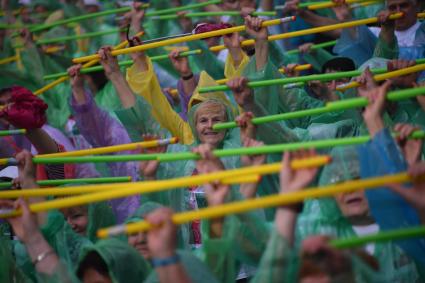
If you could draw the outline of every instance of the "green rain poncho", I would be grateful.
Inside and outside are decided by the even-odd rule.
[[[89,240],[75,233],[68,224],[61,213],[57,211],[50,211],[48,215],[46,224],[41,229],[42,234],[51,247],[52,247],[65,265],[70,273],[72,274],[78,260],[82,248],[92,244]],[[35,280],[37,274],[30,258],[29,258],[24,245],[19,242],[15,242],[14,251],[16,258],[16,265],[23,271],[25,275],[33,280]]]
[[[254,89],[255,101],[267,111],[268,115],[271,115],[296,111],[320,107],[324,107],[324,102],[310,96],[301,88],[284,89],[281,85],[272,85],[274,86],[259,87]],[[281,122],[282,127],[298,128],[307,129],[313,123],[327,123],[349,118],[353,115],[345,117],[343,113],[339,113],[337,118],[333,113],[329,114],[325,114],[304,117],[302,118],[285,120]],[[283,77],[273,63],[269,60],[262,70],[256,70],[256,58],[252,58],[244,71],[244,75],[252,81],[276,79]],[[299,137],[302,139],[308,139],[308,134],[307,137],[303,136]]]
[[[205,264],[204,264],[194,255],[191,252],[180,250],[177,251],[181,259],[181,262],[188,275],[191,279],[193,283],[199,282],[206,283],[212,283],[219,282]],[[128,223],[140,221],[148,214],[163,206],[158,203],[152,202],[146,202],[137,209],[133,215],[125,222]],[[155,271],[152,271],[145,283],[159,282]]]
[[[298,219],[297,228],[297,239],[300,241],[311,235],[323,234],[332,236],[338,238],[344,238],[356,236],[353,226],[348,219],[343,216],[334,198],[321,198],[306,201],[304,210]],[[415,263],[397,246],[390,241],[385,243],[376,243],[374,249],[373,254],[379,262],[380,270],[379,278],[372,282],[416,282],[419,278],[418,272]],[[360,174],[359,162],[356,147],[340,147],[332,150],[331,154],[332,158],[332,163],[324,168],[320,176],[319,185],[322,186],[338,183],[354,179],[359,178]]]
[[[88,239],[94,243],[98,240],[96,234],[98,229],[107,227],[115,225],[116,221],[115,216],[110,206],[105,202],[97,202],[99,203],[88,204],[88,220],[87,235]]]
[[[113,283],[139,283],[144,282],[151,270],[147,261],[133,248],[126,243],[118,239],[111,238],[109,239],[99,241],[94,245],[86,247],[81,252],[79,267],[76,274],[80,273],[81,264],[86,256],[91,252],[95,252],[100,256],[107,266],[109,275]]]
[[[13,256],[10,249],[10,240],[4,237],[5,236],[0,236],[0,257],[1,261],[0,268],[0,282],[14,282],[18,283],[29,282],[29,281],[16,266]]]
[[[384,115],[384,121],[387,127],[392,127],[398,123],[413,123],[422,127],[425,127],[425,112],[415,98],[410,99],[402,100],[395,103],[389,103],[386,108],[386,112]],[[364,63],[359,69],[364,70],[367,66],[371,69],[380,68],[386,68],[389,60],[382,58],[372,58]]]

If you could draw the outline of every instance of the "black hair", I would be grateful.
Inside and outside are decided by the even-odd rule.
[[[103,70],[102,71],[87,73],[87,74],[92,80],[96,87],[98,91],[102,90],[107,83],[108,82],[108,78],[106,76]]]
[[[80,263],[77,270],[77,276],[81,281],[86,271],[90,269],[90,268],[95,270],[97,272],[106,277],[109,277],[108,268],[105,262],[101,256],[95,251],[90,251],[84,258]]]
[[[6,88],[1,88],[0,91],[0,96],[6,93],[11,91],[12,87],[4,87]]]
[[[352,71],[357,69],[353,60],[347,57],[335,57],[335,58],[328,60],[322,67],[322,73],[324,73],[328,70],[339,71]]]

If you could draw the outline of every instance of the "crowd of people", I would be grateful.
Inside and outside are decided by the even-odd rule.
[[[332,240],[366,236],[383,232],[425,225],[425,149],[421,138],[412,138],[413,133],[425,130],[425,68],[383,80],[374,75],[379,67],[391,72],[421,65],[425,56],[425,24],[419,15],[425,8],[422,0],[378,0],[362,5],[336,0],[331,8],[311,10],[300,0],[227,0],[197,8],[207,12],[239,12],[232,15],[193,17],[186,11],[175,12],[175,17],[163,19],[148,13],[194,3],[186,0],[151,0],[147,9],[144,2],[83,0],[1,0],[2,14],[0,22],[0,130],[25,129],[25,133],[0,137],[0,157],[15,160],[15,164],[0,163],[0,178],[3,185],[0,194],[0,282],[81,282],[85,283],[188,282],[404,282],[425,282],[425,239],[424,235],[400,240],[373,241],[358,247],[336,248]],[[71,196],[38,196],[12,199],[1,197],[3,190],[24,190],[40,188],[38,181],[129,176],[133,182],[152,182],[262,165],[281,161],[280,173],[264,175],[255,181],[231,184],[218,180],[206,184],[133,195],[53,210],[34,212],[32,208],[38,203]],[[263,208],[211,219],[201,219],[177,225],[173,216],[179,213],[271,196],[297,193],[312,187],[318,188],[392,174],[406,172],[412,181],[407,184],[392,183],[370,190],[358,190],[317,198],[309,198],[297,204]],[[156,160],[103,162],[36,164],[34,156],[163,139],[176,137],[179,143],[112,153],[118,155],[193,152],[199,157],[195,160],[161,161]],[[244,25],[244,31],[114,56],[115,46],[124,41],[131,47],[178,37],[225,29]],[[367,106],[304,115],[267,123],[256,123],[254,118],[317,108],[355,97],[367,98]],[[355,26],[273,41],[269,35],[376,17],[376,24]],[[300,149],[276,153],[217,157],[214,150],[246,148],[306,142]],[[150,223],[149,231],[99,238],[99,229],[143,221]],[[329,80],[312,80],[299,84],[270,84],[254,87],[249,82],[306,76],[313,74],[329,74]],[[126,12],[54,26],[58,20],[129,6]],[[72,58],[98,53],[101,70],[86,73],[84,64],[72,64]],[[292,161],[311,159],[320,155],[329,155],[329,163],[322,167],[292,168]],[[49,83],[43,76],[65,71],[69,79],[43,92],[35,93]],[[402,100],[389,100],[389,92],[415,88],[424,91]],[[105,30],[103,35],[75,40],[53,39]],[[370,135],[369,141],[349,145],[337,142],[341,139]],[[295,20],[267,27],[262,24],[269,19],[296,16]],[[310,148],[307,143],[330,139],[333,147]],[[228,90],[204,92],[201,88],[218,86],[223,77]],[[358,77],[331,77],[335,73],[361,70]],[[213,125],[235,121],[237,127],[218,131]],[[276,11],[276,16],[256,16],[265,11]],[[51,27],[37,31],[33,28],[54,23]],[[123,190],[127,185],[116,183],[114,190]],[[350,82],[356,82],[357,87],[343,90]],[[187,50],[197,50],[194,55],[183,55]],[[17,216],[1,216],[17,210]],[[322,48],[316,44],[334,41]],[[403,13],[397,19],[392,18],[393,13]],[[169,57],[159,60],[156,56],[165,54]],[[253,38],[254,44],[241,43]],[[299,66],[310,64],[300,72]],[[79,186],[90,186],[82,181]],[[64,189],[76,184],[65,184]]]

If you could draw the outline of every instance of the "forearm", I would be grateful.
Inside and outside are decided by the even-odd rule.
[[[366,116],[365,115],[364,120],[368,129],[369,133],[372,138],[378,133],[382,130],[384,129],[384,123],[382,117],[380,116],[378,117]]]
[[[275,144],[285,142],[298,142],[298,137],[290,129],[283,126],[276,122],[271,123],[267,123],[263,124],[257,126],[256,136],[257,139],[262,141],[267,144]],[[255,117],[262,117],[270,114],[260,105],[256,103],[251,104],[245,105],[241,108],[246,112],[252,112]]]
[[[229,48],[229,55],[231,56],[233,63],[233,68],[236,69],[239,67],[242,62],[243,58],[243,52],[241,48]]]
[[[159,282],[164,283],[172,282],[177,283],[188,283],[192,282],[190,278],[187,274],[186,271],[181,263],[177,263],[177,264],[168,265],[163,267],[158,267],[155,269],[158,275],[159,281]]]
[[[183,79],[181,80],[182,82],[183,89],[185,94],[189,96],[189,97],[192,96],[193,93],[197,85],[197,84],[196,80],[194,76],[191,76],[193,77],[187,80]],[[181,76],[188,76],[188,74],[184,75]]]
[[[296,212],[292,209],[285,207],[277,208],[275,222],[275,227],[277,231],[282,237],[286,239],[287,242],[291,247],[294,243],[294,234],[297,216],[297,212]]]
[[[300,13],[300,17],[301,17],[309,24],[315,27],[330,25],[336,24],[339,22],[336,20],[331,18],[320,16],[316,14],[309,11],[304,10]],[[341,29],[336,29],[338,30],[329,31],[324,34],[326,34],[334,38],[338,38],[341,33]]]
[[[59,263],[59,259],[54,250],[50,246],[39,231],[31,235],[31,239],[25,242],[26,249],[33,263],[36,261],[38,256],[44,255],[43,259],[38,261],[35,266],[37,272],[52,275],[55,271]]]
[[[57,153],[58,151],[58,147],[56,143],[43,129],[39,128],[35,129],[28,129],[26,135],[26,136],[34,146],[38,152],[38,153],[42,154]]]
[[[256,182],[254,183],[245,183],[240,185],[240,191],[242,195],[243,195],[245,199],[251,199],[256,197],[256,195],[258,187],[258,183]]]
[[[85,93],[84,86],[73,86],[72,89],[72,94],[75,100],[78,105],[84,104],[87,102]]]
[[[119,97],[122,105],[124,109],[130,108],[134,106],[136,103],[136,99],[127,82],[121,73],[122,72],[118,72],[111,75],[110,79],[113,85],[116,90]]]
[[[258,71],[262,70],[267,63],[268,59],[269,52],[269,48],[267,40],[259,40],[257,39],[255,43],[255,49],[256,67],[257,71]]]

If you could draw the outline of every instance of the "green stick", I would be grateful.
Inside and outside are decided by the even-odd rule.
[[[131,7],[123,7],[121,8],[113,9],[94,13],[90,13],[85,15],[78,16],[66,19],[56,21],[51,23],[38,26],[30,29],[30,32],[38,32],[44,30],[49,29],[56,26],[77,22],[83,21],[89,19],[105,16],[118,13],[123,13],[127,12],[131,10]]]
[[[385,231],[375,234],[359,237],[354,237],[343,239],[339,239],[331,240],[330,243],[332,246],[339,249],[350,248],[361,246],[371,242],[382,242],[400,240],[411,238],[420,238],[425,236],[425,226],[419,226],[415,227],[409,228],[389,231]]]
[[[0,25],[0,29],[16,29],[31,28],[35,27],[41,25],[39,24],[31,24],[27,25],[19,24],[7,24],[1,23]]]
[[[311,141],[294,143],[279,144],[254,147],[246,147],[227,149],[214,150],[213,152],[215,156],[222,158],[231,156],[244,155],[272,154],[287,151],[294,151],[300,149],[305,149],[314,148],[318,149],[338,146],[342,146],[362,144],[370,140],[370,136],[360,136],[358,137],[352,137],[333,139]],[[139,161],[156,160],[162,162],[168,162],[186,160],[196,160],[201,157],[196,153],[190,152],[180,152],[178,153],[142,154],[126,155],[113,155],[95,156],[73,157],[49,157],[42,158],[34,157],[33,162],[37,164],[52,164],[75,163],[88,163],[111,162],[120,162]],[[409,137],[413,139],[421,139],[425,138],[425,131],[416,131]],[[17,162],[12,158],[8,160],[8,165],[13,165]]]
[[[82,39],[100,36],[117,33],[120,31],[124,31],[126,29],[122,29],[116,28],[116,29],[94,32],[86,33],[78,35],[74,35],[59,37],[54,38],[50,39],[44,39],[38,40],[34,43],[37,45],[49,44],[54,43],[60,42],[61,43],[67,41],[77,40]],[[22,45],[17,45],[19,46],[14,46],[14,48],[20,48],[24,46]]]
[[[308,116],[319,115],[325,113],[350,109],[363,107],[367,106],[369,102],[367,98],[363,97],[357,97],[359,98],[347,99],[328,103],[323,107],[297,111],[286,113],[253,118],[252,123],[256,125],[290,119],[294,119]],[[421,95],[425,95],[425,87],[421,87],[417,88],[413,88],[389,92],[387,95],[387,99],[391,101],[398,101],[407,99]],[[237,127],[236,121],[231,121],[233,122],[219,123],[214,125],[213,128],[215,130],[221,130],[233,128]]]
[[[313,2],[308,2],[300,3],[298,6],[298,7],[303,8],[305,8],[312,5],[320,4],[324,3],[328,3],[330,1],[311,1]],[[356,3],[352,3],[355,4],[363,2],[369,1],[371,0],[369,0],[362,0]],[[383,1],[381,0],[375,0],[378,1]]]
[[[103,66],[99,65],[100,66],[95,66],[86,68],[82,68],[80,71],[81,74],[85,74],[99,71],[103,70]],[[64,76],[68,76],[68,72],[60,72],[62,73],[58,73],[44,76],[43,79],[45,80],[56,79]],[[197,50],[192,50],[179,53],[179,56],[184,57],[200,54],[203,51],[200,49],[195,49]],[[163,54],[165,55],[160,55],[151,57],[151,61],[156,61],[168,59],[168,54]],[[118,63],[120,67],[127,66],[129,66],[133,64],[133,60],[125,60],[127,61],[122,61]]]
[[[305,2],[298,4],[298,7],[302,8],[309,7],[307,6],[318,4],[326,2],[324,1],[313,1],[309,2]]]
[[[212,0],[210,1],[205,2],[201,3],[191,4],[185,6],[177,7],[166,9],[156,11],[148,12],[147,11],[146,16],[156,16],[161,15],[174,13],[180,11],[184,11],[199,8],[204,7],[209,5],[221,3],[221,0]]]
[[[306,82],[314,80],[323,81],[327,81],[350,77],[360,76],[363,72],[363,70],[353,70],[355,71],[340,72],[321,74],[319,74],[304,76],[288,78],[273,79],[269,80],[256,81],[248,82],[248,85],[250,88],[263,87],[275,85],[282,85],[290,83],[301,82]],[[226,91],[231,89],[226,85],[220,85],[218,86],[204,87],[199,89],[199,93],[203,93],[221,91]],[[379,74],[387,72],[387,68],[378,68],[376,69],[371,69],[372,74]],[[421,64],[425,63],[425,58],[416,60],[416,64]]]
[[[67,184],[78,184],[85,183],[90,184],[111,183],[115,183],[130,182],[132,178],[129,176],[125,177],[115,177],[93,178],[70,179],[46,180],[38,181],[36,182],[40,186],[59,186]],[[6,188],[10,188],[12,186],[12,182],[3,182],[1,183],[0,184],[0,189]]]
[[[334,41],[330,41],[318,44],[316,44],[312,45],[310,49],[312,50],[316,50],[322,48],[330,47],[335,45],[337,41],[335,39]],[[286,54],[290,55],[297,54],[300,52],[298,49],[294,49],[286,52]]]
[[[198,12],[188,13],[183,16],[186,17],[191,18],[196,17],[200,17],[221,16],[241,16],[241,12],[237,11],[220,11],[216,12]],[[172,15],[166,15],[156,16],[152,17],[152,19],[157,20],[168,20],[175,19],[179,18],[179,16],[174,14]],[[276,16],[276,11],[266,11],[262,12],[253,12],[252,15],[255,16]]]
[[[26,132],[26,130],[24,129],[16,129],[12,130],[4,130],[0,131],[0,137],[5,136],[16,135],[25,134]]]

